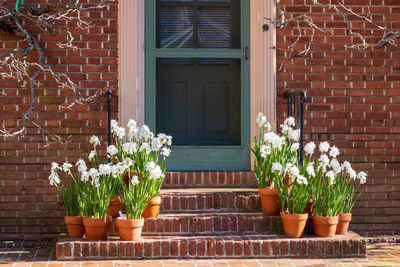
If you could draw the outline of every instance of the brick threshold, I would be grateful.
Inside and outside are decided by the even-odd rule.
[[[86,239],[80,239],[60,238],[56,244],[56,260],[94,260],[151,259],[186,259],[235,258],[329,258],[357,258],[366,257],[366,239],[353,232],[343,235],[339,235],[333,238],[320,238],[310,235],[306,235],[298,239],[287,238],[282,235],[219,235],[197,236],[160,236],[144,237],[139,241],[120,241],[117,237],[102,241],[90,241]]]

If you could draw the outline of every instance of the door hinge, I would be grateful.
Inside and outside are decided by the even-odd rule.
[[[249,49],[246,45],[245,50],[245,60],[248,60],[249,58]]]

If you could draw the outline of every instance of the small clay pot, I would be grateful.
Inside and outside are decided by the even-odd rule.
[[[65,216],[65,221],[67,228],[68,232],[68,236],[72,238],[81,238],[84,236],[85,232],[85,228],[83,224],[83,221],[81,216]]]
[[[336,230],[336,234],[346,234],[348,230],[349,225],[352,217],[352,214],[350,213],[342,213],[338,214],[339,219],[338,224]]]
[[[307,221],[308,217],[308,213],[302,214],[289,214],[281,212],[281,217],[283,225],[284,230],[287,237],[292,238],[299,238],[303,235],[304,231]]]
[[[313,216],[312,218],[314,233],[316,236],[323,237],[331,237],[335,236],[336,229],[338,222],[338,216],[330,217],[325,217]]]
[[[107,239],[109,223],[109,220],[105,218],[103,219],[84,218],[86,217],[83,218],[83,223],[85,227],[86,232],[88,240],[103,240]]]
[[[119,216],[119,212],[122,208],[122,201],[120,196],[115,196],[117,197],[111,197],[109,205],[107,209],[107,216],[111,216],[111,217],[115,218]]]
[[[275,215],[279,215],[280,213],[280,202],[279,198],[278,189],[260,188],[258,188],[258,192],[259,192],[262,210],[263,214],[268,216]]]
[[[141,239],[142,230],[144,223],[144,219],[125,219],[117,218],[116,221],[116,226],[119,233],[120,239],[124,241],[136,241]]]
[[[157,196],[153,198],[152,198],[149,203],[148,205],[142,214],[142,217],[145,218],[156,218],[158,215],[160,211],[161,201],[161,196]]]

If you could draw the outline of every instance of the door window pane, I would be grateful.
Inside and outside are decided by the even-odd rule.
[[[157,132],[164,132],[173,136],[174,145],[183,146],[203,146],[208,145],[215,146],[240,145],[241,135],[241,74],[240,59],[229,59],[185,58],[159,58],[157,62],[156,123]]]
[[[172,48],[176,49],[183,48],[223,48],[227,49],[231,48],[240,49],[240,25],[241,21],[240,8],[240,0],[205,0],[179,1],[159,0],[157,10],[158,14],[157,27],[157,48]]]

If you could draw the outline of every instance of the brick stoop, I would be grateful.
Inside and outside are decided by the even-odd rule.
[[[284,236],[280,216],[262,216],[257,188],[178,188],[176,189],[163,189],[161,193],[162,197],[161,213],[157,218],[145,220],[145,225],[143,229],[143,240],[136,242],[128,242],[120,241],[115,231],[107,241],[90,241],[86,239],[72,239],[61,237],[56,243],[56,256],[58,260],[135,259],[156,259],[163,258],[167,259],[236,258],[321,258],[366,257],[366,242],[364,238],[352,232],[333,238],[317,238],[311,235],[311,224],[309,223],[304,237],[300,239],[289,239]]]
[[[59,239],[56,245],[56,256],[58,260],[87,260],[140,259],[157,259],[161,258],[168,259],[195,259],[218,258],[337,258],[350,257],[355,258],[366,256],[366,244],[365,239],[352,232],[347,233],[349,234],[337,236],[333,238],[317,238],[313,236],[305,236],[300,239],[290,239],[280,235],[227,235],[191,236],[163,236],[143,237],[141,241],[121,241],[117,238],[111,238],[105,241],[89,241],[85,239],[75,239],[63,238]]]

